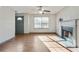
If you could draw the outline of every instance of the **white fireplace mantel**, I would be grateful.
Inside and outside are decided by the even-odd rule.
[[[72,47],[79,47],[79,19],[75,19],[71,20],[61,21],[60,24],[62,26],[73,27],[73,36],[74,46]],[[61,31],[62,33],[62,30]]]

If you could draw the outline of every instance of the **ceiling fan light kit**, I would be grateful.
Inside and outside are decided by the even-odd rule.
[[[38,12],[41,14],[45,14],[46,13],[51,11],[43,9],[43,6],[39,6]]]
[[[42,12],[44,11],[39,11],[40,14],[44,13]]]

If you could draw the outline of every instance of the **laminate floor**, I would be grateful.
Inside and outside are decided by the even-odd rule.
[[[22,35],[20,34],[21,35],[16,35],[16,38],[9,41],[0,45],[0,51],[3,52],[50,52],[48,48],[44,45],[42,41],[38,39],[38,36],[44,36],[46,34],[27,34],[23,35],[22,33]]]
[[[15,39],[13,39],[0,45],[0,52],[70,52],[70,51],[60,45],[56,42],[55,43],[55,38],[53,41],[52,39],[48,37],[48,35],[51,36],[51,35],[56,36],[53,34],[18,34],[20,35],[16,35]],[[54,38],[54,37],[53,36],[53,38]]]

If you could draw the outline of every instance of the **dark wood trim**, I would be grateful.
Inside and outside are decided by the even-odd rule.
[[[24,33],[24,35],[29,35],[31,33]]]
[[[71,50],[65,47],[56,41],[51,38],[47,36],[47,37],[55,42],[64,48],[71,52],[73,52]]]
[[[28,34],[57,34],[55,32],[30,32],[30,33],[22,33],[21,35],[28,35]],[[15,35],[18,35],[18,34],[15,34]],[[20,34],[19,34],[20,35]]]
[[[30,32],[30,34],[57,34],[54,32]]]
[[[20,34],[25,34],[23,33],[15,33],[15,35]]]

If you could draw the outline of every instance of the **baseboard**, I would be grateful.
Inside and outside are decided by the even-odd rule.
[[[56,34],[56,32],[31,32],[27,33],[23,33],[18,35],[23,35],[26,34],[26,35],[31,34]],[[17,35],[19,34],[15,34]]]
[[[30,34],[57,34],[54,32],[30,32]]]
[[[0,45],[2,45],[11,41],[15,39],[15,37],[13,37],[8,40],[1,43]]]

